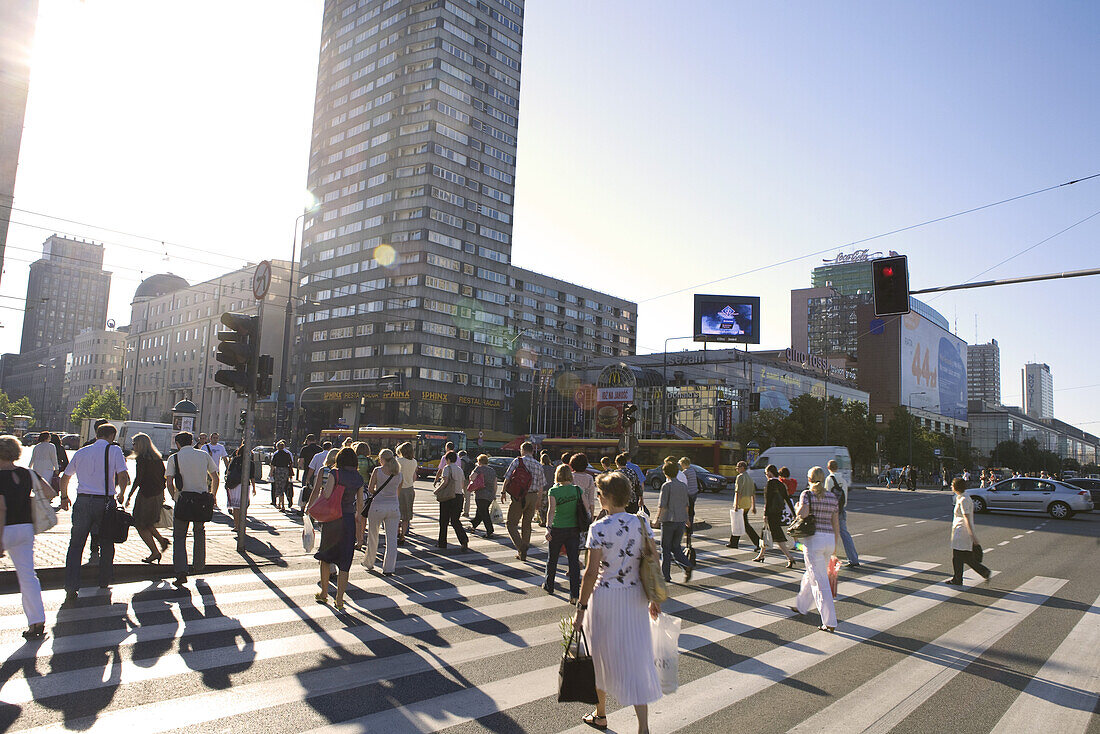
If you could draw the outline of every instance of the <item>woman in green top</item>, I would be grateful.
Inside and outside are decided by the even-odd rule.
[[[546,569],[546,577],[543,587],[550,594],[555,593],[555,580],[559,553],[563,547],[568,559],[570,593],[569,604],[575,604],[580,591],[580,567],[579,556],[580,530],[577,517],[579,504],[582,497],[581,489],[573,483],[573,473],[568,465],[564,464],[557,467],[555,474],[555,484],[548,492],[547,528],[548,554]]]

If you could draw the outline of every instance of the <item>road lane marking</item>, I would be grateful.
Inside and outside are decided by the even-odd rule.
[[[1084,614],[1068,635],[1002,717],[990,734],[1038,734],[1042,732],[1084,732],[1090,722],[1100,690],[1100,669],[1094,663],[1100,655],[1100,625],[1096,622],[1100,609],[1100,597]]]
[[[954,677],[1021,622],[1068,581],[1061,579],[1035,577],[951,630],[791,729],[792,733],[805,734],[827,731],[838,734],[850,732],[867,732],[871,734],[885,734],[897,726],[911,713],[949,683]],[[1062,728],[1049,729],[1045,730],[1068,731]]]
[[[1019,539],[1024,537],[1024,535],[1022,534],[1017,535],[1013,536],[1013,539]]]
[[[875,533],[883,532],[887,530],[887,528],[881,528],[876,530],[872,531]]]
[[[900,528],[905,527],[909,524],[907,523],[903,523],[895,526],[896,528]]]
[[[1010,541],[1004,541],[999,543],[998,542],[998,546],[1002,546],[1006,545],[1010,543]]]

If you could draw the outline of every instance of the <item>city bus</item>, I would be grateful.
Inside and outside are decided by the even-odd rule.
[[[413,443],[420,477],[434,476],[446,443],[453,442],[457,451],[466,449],[467,438],[465,432],[410,428],[378,427],[360,427],[357,439],[369,444],[372,454],[376,456],[381,449],[388,448],[392,450],[405,441]],[[354,436],[351,428],[321,430],[320,436],[321,443],[329,441],[335,446],[339,446],[345,439]]]
[[[739,459],[740,445],[736,442],[705,439],[640,439],[639,451],[631,458],[645,470],[661,466],[665,457],[672,456],[678,459],[686,455],[695,464],[707,470],[726,477],[734,477],[736,473],[736,464]],[[607,456],[613,457],[620,452],[618,439],[613,437],[603,438],[547,438],[542,441],[541,448],[549,453],[556,461],[563,452],[584,453],[592,464],[599,466],[600,457]]]

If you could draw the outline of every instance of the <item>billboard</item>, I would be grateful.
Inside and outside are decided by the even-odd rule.
[[[694,342],[726,342],[760,344],[760,298],[748,296],[709,295],[697,294],[694,297],[694,322],[693,326]]]
[[[959,420],[967,420],[967,407],[966,342],[914,312],[901,317],[900,337],[901,341],[900,360],[901,389],[900,403]]]

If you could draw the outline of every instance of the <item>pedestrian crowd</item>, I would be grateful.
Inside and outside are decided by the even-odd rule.
[[[569,603],[577,608],[573,624],[590,642],[598,702],[584,723],[605,729],[607,695],[635,709],[641,732],[647,729],[648,705],[662,695],[650,647],[636,642],[650,637],[650,618],[656,619],[675,565],[689,584],[697,564],[691,541],[700,481],[689,458],[668,457],[662,462],[660,487],[652,511],[645,501],[645,475],[627,454],[603,458],[597,470],[583,453],[535,456],[535,445],[525,442],[500,479],[485,454],[472,458],[448,443],[436,469],[432,490],[439,507],[435,548],[446,549],[452,530],[461,552],[467,552],[470,532],[495,538],[497,525],[504,524],[518,561],[527,561],[536,524],[543,527],[547,553],[543,590],[557,594],[557,568],[565,556]],[[28,622],[24,637],[40,640],[45,634],[45,615],[33,558],[34,537],[43,507],[56,497],[73,514],[65,570],[65,603],[76,600],[84,551],[90,538],[98,538],[98,582],[102,589],[112,584],[114,548],[131,524],[150,551],[142,562],[156,564],[171,545],[175,586],[204,571],[206,551],[205,523],[210,521],[220,487],[225,486],[227,507],[237,520],[243,494],[255,495],[259,471],[243,472],[243,448],[229,453],[216,439],[181,431],[175,437],[176,451],[165,461],[148,436],[138,433],[133,440],[135,470],[132,482],[114,425],[104,423],[96,428],[96,438],[65,461],[49,434],[41,435],[26,469],[15,465],[23,450],[17,438],[0,435],[0,552],[12,555]],[[418,466],[411,442],[373,454],[366,442],[320,445],[311,435],[296,457],[279,441],[271,458],[271,505],[294,512],[293,476],[296,462],[304,486],[297,502],[306,527],[319,530],[317,603],[328,604],[331,587],[333,608],[342,612],[355,553],[363,550],[362,567],[387,577],[397,573],[398,550],[413,533],[413,503]],[[825,468],[813,466],[801,493],[786,467],[767,466],[762,512],[758,518],[756,487],[745,462],[737,464],[728,547],[738,549],[743,536],[752,544],[752,562],[765,563],[768,549],[778,547],[789,569],[796,567],[795,551],[800,550],[804,569],[793,610],[800,617],[816,606],[822,631],[834,632],[838,625],[835,607],[837,552],[842,547],[850,569],[861,566],[846,520],[848,488],[834,460]],[[956,496],[950,542],[954,574],[947,582],[960,585],[965,564],[988,579],[975,529],[973,502],[965,495],[966,481],[960,477],[951,484]],[[193,537],[189,564],[187,534]],[[171,540],[159,530],[171,528]]]

